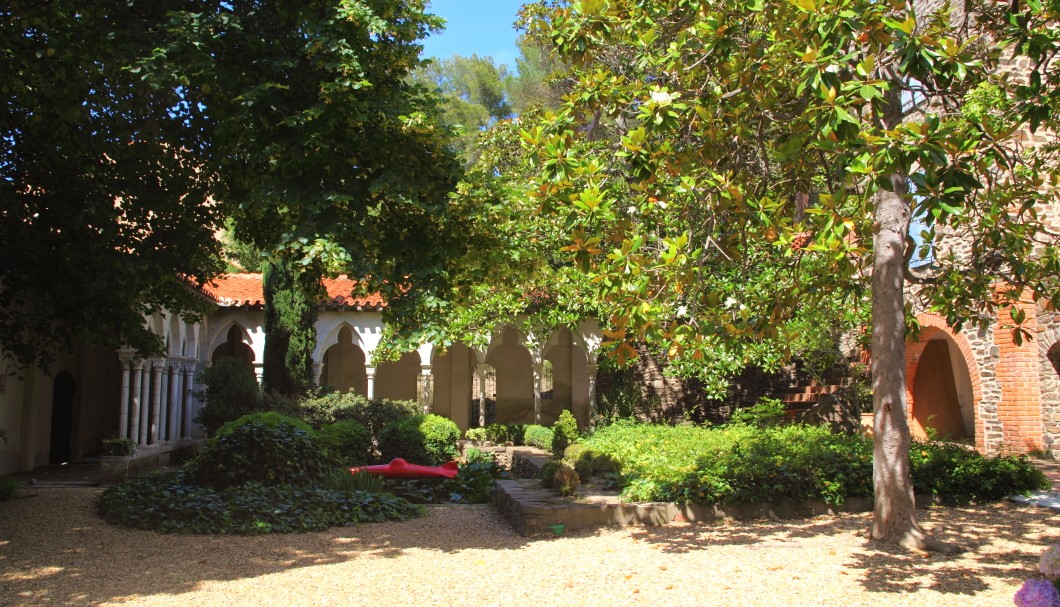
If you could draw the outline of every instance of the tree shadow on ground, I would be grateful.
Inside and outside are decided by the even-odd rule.
[[[856,535],[858,548],[846,557],[845,568],[858,575],[865,591],[885,593],[908,593],[928,588],[941,593],[971,595],[987,588],[991,580],[1017,584],[1035,574],[1041,549],[1060,541],[1060,531],[1056,516],[1043,509],[1020,507],[1006,502],[969,508],[936,507],[918,510],[918,516],[927,531],[940,540],[961,545],[965,551],[956,555],[910,551],[888,544],[868,540],[866,533],[872,513],[842,515],[800,520],[722,521],[706,524],[643,528],[632,531],[634,538],[654,544],[664,553],[688,553],[719,545],[745,547],[749,550],[806,549],[797,541],[804,538],[825,538],[844,534]]]
[[[95,605],[127,597],[189,593],[205,582],[247,579],[299,568],[340,563],[365,558],[395,558],[412,549],[454,553],[469,549],[516,550],[529,541],[519,536],[488,506],[428,506],[424,517],[399,523],[371,524],[303,534],[280,534],[257,536],[218,536],[172,535],[113,527],[94,514],[95,488],[48,488],[27,490],[14,500],[0,503],[0,605]]]

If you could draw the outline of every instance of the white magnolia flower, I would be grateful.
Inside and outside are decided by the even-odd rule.
[[[651,93],[651,100],[659,105],[669,105],[673,100],[673,96],[669,92],[661,90],[656,90]]]

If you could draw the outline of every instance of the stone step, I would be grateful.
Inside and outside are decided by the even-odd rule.
[[[582,485],[573,497],[562,497],[556,491],[542,488],[538,481],[529,479],[504,479],[495,481],[493,503],[499,512],[521,536],[549,535],[601,527],[656,526],[685,522],[706,522],[732,518],[744,520],[765,518],[776,519],[809,517],[840,512],[864,512],[872,509],[872,498],[851,498],[841,507],[831,506],[822,501],[810,501],[793,503],[708,506],[659,502],[630,504],[621,502],[617,491],[602,489],[591,484]],[[553,529],[557,525],[562,525],[562,529]]]

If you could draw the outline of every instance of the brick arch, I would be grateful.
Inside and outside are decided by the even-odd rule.
[[[961,333],[955,333],[941,316],[929,313],[922,313],[917,316],[917,320],[921,327],[918,342],[906,341],[906,383],[907,421],[912,425],[914,403],[913,392],[920,358],[928,342],[941,333],[945,335],[956,344],[968,371],[973,394],[972,409],[975,417],[974,422],[976,447],[980,449],[985,447],[984,437],[985,431],[979,416],[978,406],[982,399],[982,381],[979,366],[973,349],[965,336]]]

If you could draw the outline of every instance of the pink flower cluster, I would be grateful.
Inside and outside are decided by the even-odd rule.
[[[1014,603],[1019,607],[1060,607],[1060,545],[1054,545],[1044,551],[1039,562],[1039,570],[1045,579],[1039,578],[1027,579],[1014,596]]]

